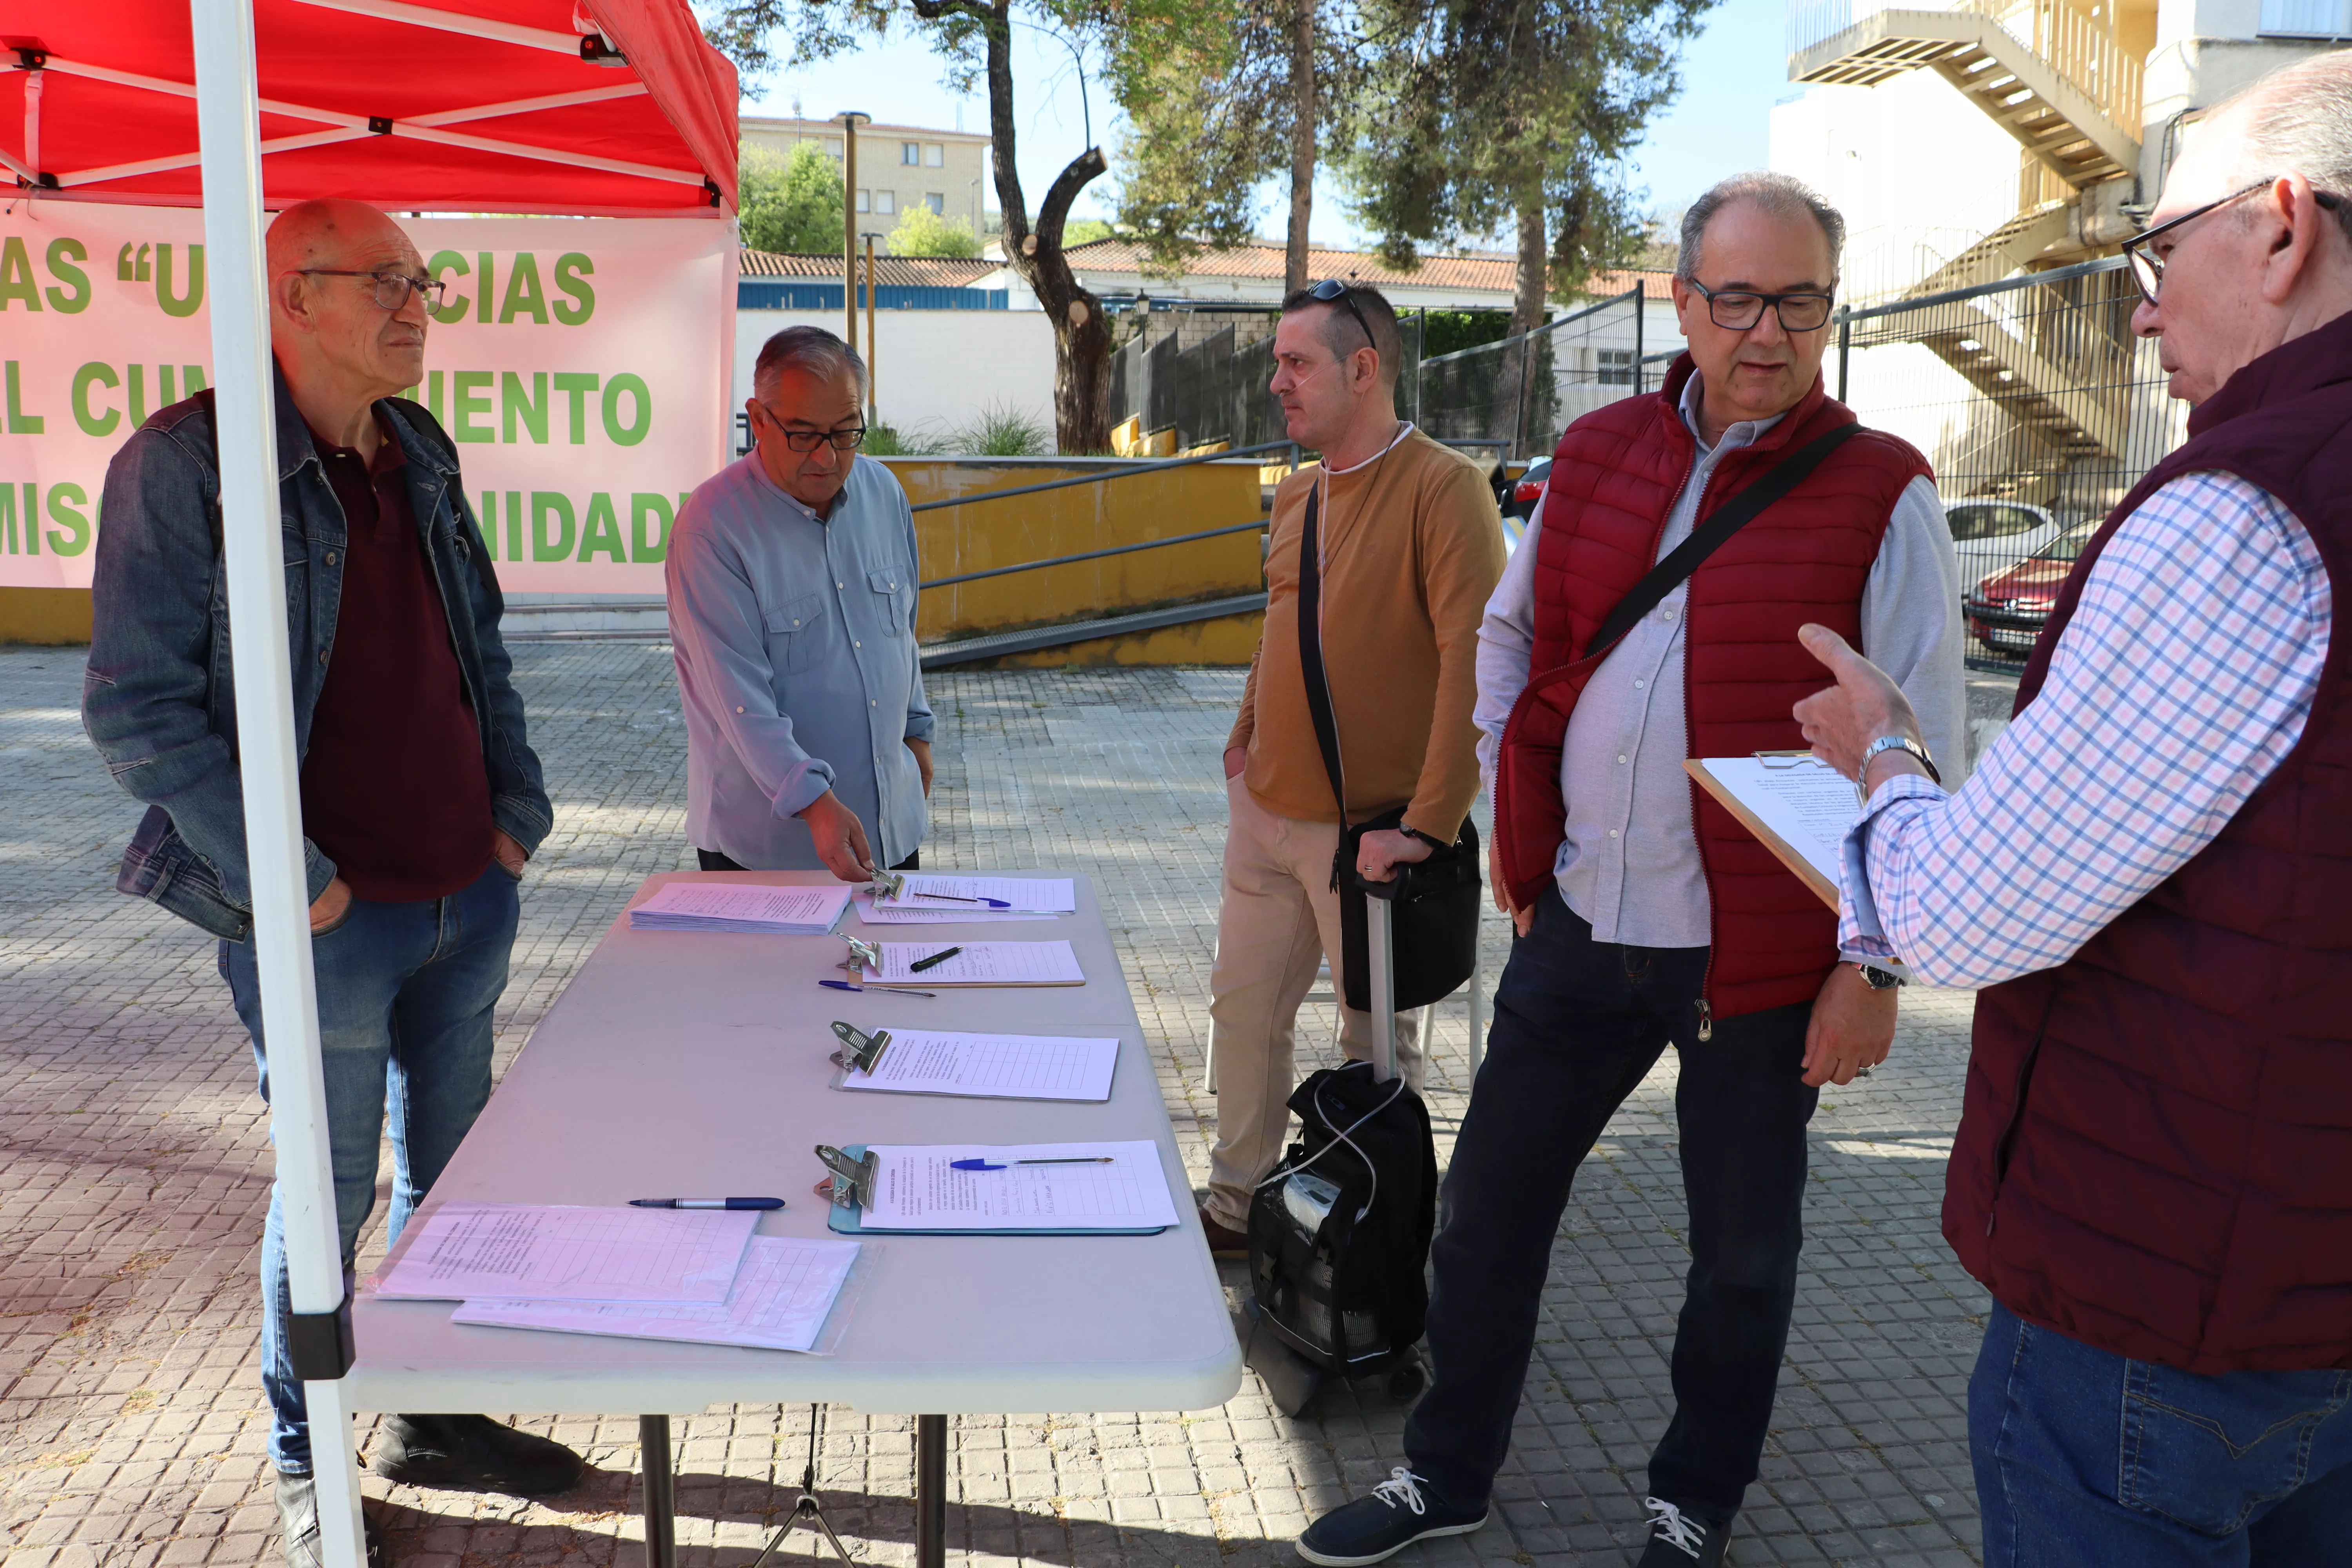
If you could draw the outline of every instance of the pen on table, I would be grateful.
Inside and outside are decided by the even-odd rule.
[[[748,1210],[766,1211],[780,1210],[787,1206],[783,1199],[772,1197],[736,1196],[728,1198],[705,1200],[665,1198],[630,1200],[630,1206],[662,1209],[743,1211]]]
[[[1074,1163],[1116,1163],[1116,1156],[1090,1156],[1036,1159],[1023,1159],[1011,1162],[1012,1165],[1043,1165]],[[990,1163],[982,1159],[951,1160],[950,1164],[951,1169],[982,1171],[1008,1169],[1006,1164]]]
[[[890,986],[856,984],[845,981],[822,980],[818,983],[824,987],[855,993],[872,991],[936,999],[937,994],[926,991]]]
[[[907,896],[920,899],[929,899],[981,904],[995,909],[1011,909],[1011,901],[987,897],[955,895],[920,890],[915,890]]]
[[[909,973],[919,973],[941,963],[963,951],[961,945],[949,947],[908,964]]]

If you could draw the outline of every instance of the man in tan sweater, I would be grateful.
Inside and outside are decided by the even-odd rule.
[[[1202,1221],[1213,1252],[1243,1254],[1250,1192],[1276,1164],[1287,1129],[1295,1017],[1324,956],[1340,952],[1340,895],[1330,887],[1340,818],[1308,709],[1298,644],[1301,541],[1310,492],[1318,496],[1322,647],[1352,823],[1404,806],[1403,829],[1365,835],[1359,863],[1375,879],[1454,840],[1477,792],[1475,659],[1481,613],[1500,575],[1505,552],[1496,504],[1477,463],[1399,420],[1393,396],[1402,348],[1392,307],[1376,289],[1326,284],[1287,298],[1275,340],[1274,393],[1283,405],[1289,437],[1322,455],[1322,463],[1288,478],[1276,494],[1266,572],[1269,597],[1261,640],[1224,757],[1230,816],[1211,1012],[1219,1129]],[[1401,1015],[1396,1034],[1400,1070],[1417,1089],[1423,1074],[1417,1015]],[[1342,1006],[1341,1045],[1350,1058],[1369,1057],[1370,1016]]]

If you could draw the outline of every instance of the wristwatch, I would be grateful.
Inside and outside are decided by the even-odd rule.
[[[1882,991],[1902,986],[1906,984],[1902,976],[1869,964],[1857,963],[1853,965],[1869,988],[1874,991]]]
[[[1900,750],[1911,755],[1926,768],[1931,779],[1940,786],[1940,773],[1928,752],[1919,743],[1899,734],[1888,734],[1874,740],[1864,750],[1857,769],[1857,784],[1864,777],[1871,761],[1879,754],[1888,751]]]

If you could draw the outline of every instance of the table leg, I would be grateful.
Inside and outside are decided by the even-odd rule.
[[[945,1536],[948,1434],[945,1415],[921,1415],[917,1421],[915,1502],[916,1508],[916,1568],[944,1568],[946,1547]]]
[[[645,1492],[646,1568],[676,1568],[674,1469],[669,1417],[666,1415],[640,1415],[641,1468]]]

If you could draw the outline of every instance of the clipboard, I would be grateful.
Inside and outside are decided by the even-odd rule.
[[[862,1202],[866,1184],[874,1180],[878,1163],[863,1142],[835,1148],[818,1144],[817,1154],[834,1174],[818,1187],[818,1194],[831,1201],[826,1227],[835,1234],[851,1236],[1056,1237],[1101,1237],[1151,1236],[1160,1234],[1168,1226],[955,1229],[922,1229],[901,1227],[866,1227],[862,1219]]]
[[[1686,759],[1683,765],[1694,780],[1727,811],[1834,912],[1840,908],[1839,883],[1769,825],[1733,789],[1707,768],[1708,759]],[[1752,757],[1769,767],[1786,758],[1791,763],[1811,753],[1758,752]],[[1851,793],[1853,785],[1840,775],[1839,783]]]

